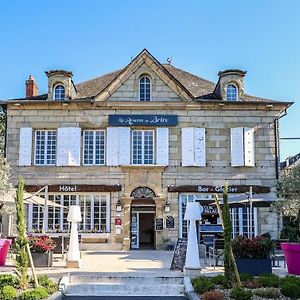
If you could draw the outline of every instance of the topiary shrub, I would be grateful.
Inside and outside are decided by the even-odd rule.
[[[299,277],[291,276],[286,276],[285,278],[281,279],[280,286],[280,290],[283,295],[289,297],[293,299],[300,299],[300,279]]]
[[[43,287],[39,287],[34,289],[28,290],[24,292],[19,295],[19,300],[38,300],[47,298],[48,296],[47,290]]]
[[[201,276],[197,278],[192,280],[192,283],[194,288],[196,292],[196,293],[201,294],[206,293],[204,292],[210,291],[214,289],[214,285],[209,278],[204,276]]]
[[[280,291],[277,288],[271,287],[267,288],[265,288],[254,290],[253,293],[258,296],[263,298],[272,299],[276,299],[281,297]]]
[[[273,287],[278,288],[279,286],[280,280],[279,276],[278,276],[274,274],[263,274],[259,276],[258,280],[263,287]]]
[[[224,288],[228,287],[227,286],[227,281],[225,276],[223,275],[216,275],[218,276],[211,277],[211,281],[214,285],[218,285]]]
[[[39,275],[38,278],[38,284],[47,289],[48,294],[52,294],[58,290],[58,284],[54,281],[45,275]]]
[[[17,290],[13,287],[8,285],[3,287],[2,288],[0,291],[0,299],[3,300],[12,300],[16,299],[17,294]]]
[[[201,298],[204,300],[223,300],[224,298],[224,294],[220,291],[208,291],[203,294]]]
[[[244,289],[244,288],[235,287],[231,289],[230,296],[232,299],[239,300],[249,300],[251,299],[253,295],[252,291]]]
[[[8,274],[3,274],[1,275],[0,276],[0,288],[6,286],[13,286],[18,285],[18,280],[15,276]]]

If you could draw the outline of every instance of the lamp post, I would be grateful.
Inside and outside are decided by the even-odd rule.
[[[68,221],[71,222],[71,230],[69,246],[66,265],[67,268],[79,268],[80,266],[80,254],[79,245],[78,234],[77,223],[81,222],[82,221],[80,209],[80,206],[76,205],[71,205],[69,208],[69,212],[67,218]]]
[[[189,221],[189,226],[188,237],[186,257],[184,271],[185,275],[195,277],[200,275],[201,265],[200,267],[199,251],[197,238],[196,225],[196,221],[201,219],[201,214],[203,211],[203,207],[199,203],[195,202],[188,202],[186,208],[184,219],[185,220]]]

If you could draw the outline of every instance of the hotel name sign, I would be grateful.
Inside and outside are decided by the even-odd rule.
[[[177,115],[160,115],[157,114],[153,115],[109,115],[108,118],[108,122],[110,126],[176,126],[178,122],[178,118]]]
[[[75,185],[61,184],[63,185],[48,185],[48,192],[70,193],[81,192],[112,192],[121,191],[122,188],[121,185],[83,185],[79,184]],[[24,189],[28,192],[36,192],[45,186],[39,185],[26,185]]]
[[[225,187],[220,185],[182,185],[180,186],[169,186],[168,188],[168,192],[189,192],[208,193],[223,193]],[[250,185],[230,185],[232,186],[228,186],[228,193],[242,193],[249,192],[250,188]],[[253,193],[270,193],[270,187],[266,186],[263,186],[253,185],[252,188]]]

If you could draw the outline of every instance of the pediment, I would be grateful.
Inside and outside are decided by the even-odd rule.
[[[151,78],[153,90],[153,100],[156,101],[181,101],[179,100],[188,101],[193,100],[193,97],[185,87],[179,82],[146,50],[143,50],[137,57],[133,59],[131,63],[102,91],[95,97],[95,102],[100,101],[113,100],[138,101],[138,81],[141,75],[146,74]]]

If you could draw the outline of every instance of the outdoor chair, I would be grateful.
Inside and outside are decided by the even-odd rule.
[[[271,254],[272,264],[273,267],[280,267],[280,262],[283,261],[284,267],[285,268],[286,268],[286,264],[284,254],[282,249],[281,248],[281,243],[288,242],[288,240],[286,239],[276,239],[278,240],[273,240],[274,244],[274,252]]]
[[[224,239],[214,239],[213,244],[213,245],[208,248],[208,254],[210,267],[211,266],[213,265],[215,270],[216,265],[217,266],[218,266],[218,262],[223,258],[224,252]]]

